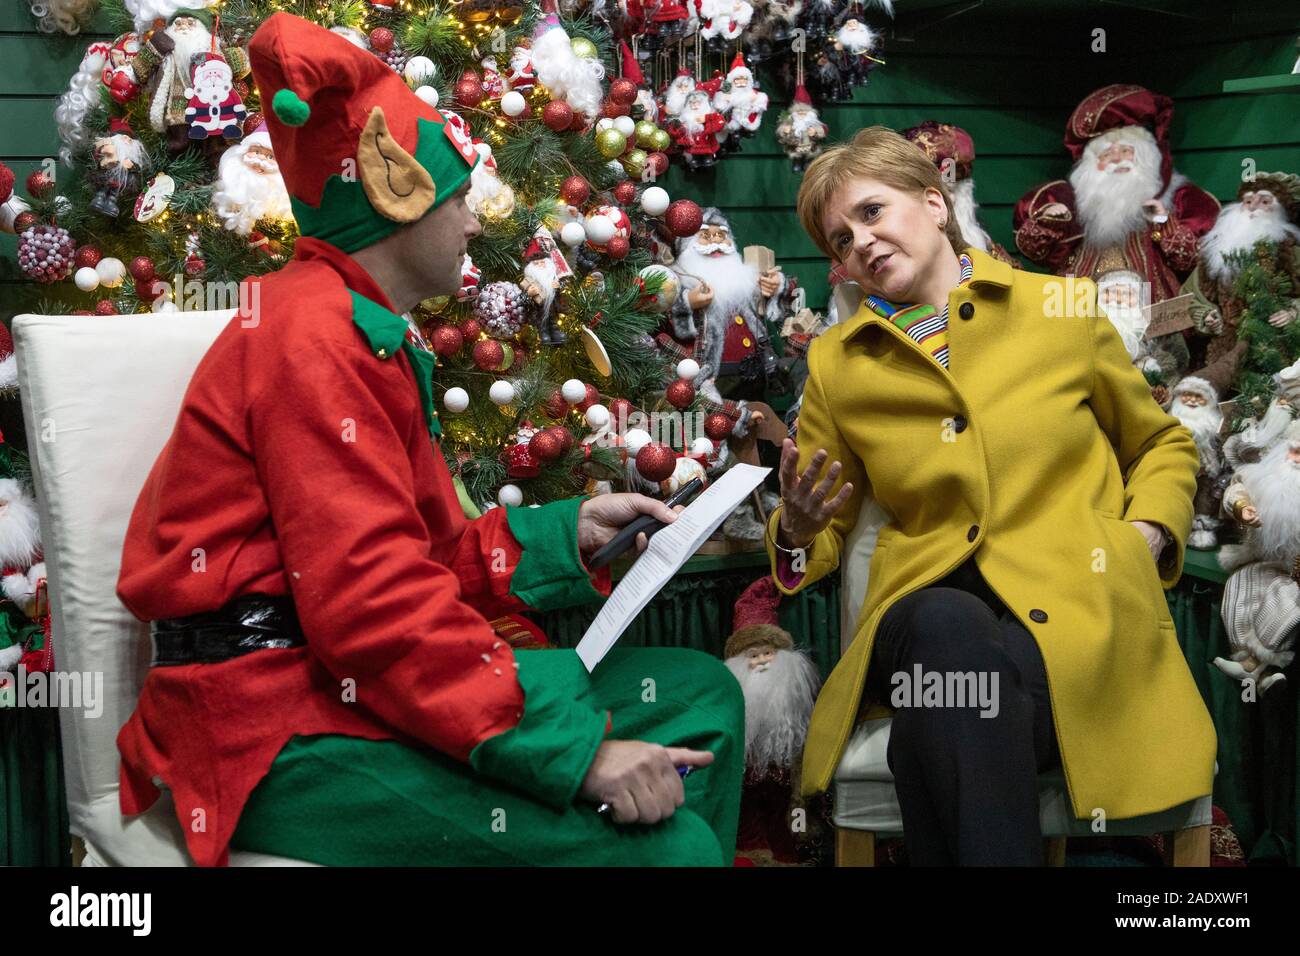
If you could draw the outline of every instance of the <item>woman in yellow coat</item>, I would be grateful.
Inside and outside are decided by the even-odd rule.
[[[782,501],[767,529],[775,579],[788,595],[834,571],[865,494],[872,494],[889,519],[880,532],[855,637],[819,694],[802,763],[805,794],[826,790],[858,718],[893,704],[890,751],[909,855],[913,863],[1034,863],[1040,860],[1035,775],[1060,760],[1076,817],[1117,819],[1154,812],[1211,793],[1216,745],[1214,729],[1180,650],[1162,590],[1179,580],[1199,461],[1191,433],[1159,408],[1097,302],[1092,282],[1021,272],[965,245],[939,174],[920,150],[884,127],[872,127],[820,156],[805,173],[797,210],[813,241],[869,295],[861,309],[813,341],[795,445],[787,440],[782,459]],[[929,673],[981,675],[997,692],[995,706],[921,697]]]

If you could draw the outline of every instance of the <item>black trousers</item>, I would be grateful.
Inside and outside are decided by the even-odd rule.
[[[905,845],[910,865],[1043,865],[1036,774],[1060,763],[1045,669],[1036,641],[995,596],[971,558],[942,580],[898,600],[884,616],[876,634],[865,688],[872,698],[896,706],[887,755],[902,812]],[[983,680],[984,702],[954,692]],[[937,679],[948,692],[926,698],[918,687],[934,689]],[[974,675],[962,683],[949,675]]]

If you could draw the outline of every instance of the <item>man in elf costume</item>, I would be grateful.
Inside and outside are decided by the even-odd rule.
[[[743,766],[743,710],[740,689],[722,663],[695,651],[617,648],[589,675],[572,650],[513,651],[487,621],[522,608],[564,608],[609,594],[609,572],[589,573],[583,560],[640,512],[673,519],[663,503],[633,493],[495,510],[467,522],[441,454],[431,381],[435,360],[403,313],[424,298],[457,290],[466,242],[480,231],[463,201],[477,153],[462,129],[419,99],[385,63],[314,24],[277,12],[254,34],[249,52],[270,135],[301,233],[292,263],[261,280],[259,311],[231,319],[194,373],[172,435],[148,477],[128,527],[117,594],[134,614],[154,623],[154,661],[136,710],[120,733],[122,811],[140,814],[168,787],[196,863],[220,866],[230,846],[328,864],[721,864],[732,860]]]

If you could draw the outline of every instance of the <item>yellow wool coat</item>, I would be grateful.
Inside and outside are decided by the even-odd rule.
[[[991,588],[1036,640],[1044,659],[1066,782],[1076,817],[1122,818],[1158,811],[1211,792],[1216,745],[1214,727],[1181,652],[1162,590],[1177,583],[1192,519],[1198,456],[1190,431],[1158,407],[1108,319],[1097,310],[1094,284],[1016,270],[970,248],[973,280],[949,293],[950,369],[944,370],[901,331],[865,307],[813,342],[798,431],[800,471],[820,447],[844,465],[842,480],[854,483],[853,497],[807,550],[805,576],[794,589],[781,585],[772,544],[780,511],[773,514],[768,536],[774,575],[783,593],[792,594],[838,568],[843,542],[869,492],[888,516],[869,566],[869,586],[853,640],[821,691],[811,720],[803,764],[803,792],[826,790],[859,715],[869,713],[862,692],[877,625],[895,600],[939,580],[972,556]],[[1174,538],[1158,568],[1134,519],[1162,524]]]

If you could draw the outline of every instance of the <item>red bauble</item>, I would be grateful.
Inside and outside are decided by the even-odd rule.
[[[87,267],[94,268],[102,258],[102,253],[95,246],[88,245],[78,247],[74,259],[77,268],[82,268]]]
[[[475,342],[472,353],[474,363],[481,369],[487,371],[499,370],[504,362],[505,354],[502,343],[493,339],[483,339]]]
[[[373,51],[380,53],[386,53],[390,51],[392,47],[394,39],[392,31],[385,27],[378,27],[370,32],[369,37],[370,46]]]
[[[574,110],[564,101],[551,101],[542,110],[542,122],[550,129],[555,132],[562,132],[569,128],[574,119]]]
[[[138,256],[133,258],[128,267],[128,271],[134,280],[138,282],[150,282],[155,276],[155,267],[152,259],[146,256]]]
[[[611,99],[606,101],[602,105],[602,116],[613,119],[620,116],[629,115],[630,111],[630,104],[617,102]]]
[[[635,458],[636,468],[640,475],[648,481],[657,482],[664,481],[672,475],[676,467],[677,454],[672,448],[662,443],[652,442],[642,447]]]
[[[476,319],[469,319],[459,326],[465,341],[470,342],[474,342],[478,340],[482,334],[482,327],[480,322]]]
[[[165,283],[158,282],[158,280],[152,278],[148,280],[139,280],[134,283],[135,292],[138,298],[146,302],[152,302],[158,295],[163,293],[162,287],[155,291],[155,284],[165,287]]]
[[[665,214],[665,223],[674,236],[682,238],[691,236],[698,232],[702,224],[702,211],[700,206],[694,201],[687,199],[678,199],[671,203]]]
[[[634,181],[630,179],[626,179],[619,182],[613,189],[613,195],[617,202],[623,205],[627,205],[635,201],[636,197],[636,185]]]
[[[590,125],[588,118],[584,112],[580,111],[574,111],[573,117],[569,125],[569,131],[580,132],[584,130]]]
[[[561,186],[560,195],[568,205],[579,206],[584,205],[590,196],[590,186],[582,176],[574,175],[565,179]]]
[[[18,213],[14,220],[14,229],[15,233],[20,234],[24,232],[29,228],[39,223],[37,215],[29,210]]]
[[[695,388],[689,381],[679,379],[668,386],[665,392],[665,396],[668,402],[679,410],[689,407],[695,398]]]
[[[505,464],[508,476],[514,478],[530,478],[535,477],[540,473],[539,460],[533,453],[530,444],[514,444],[505,449],[501,456],[502,463]]]
[[[575,440],[572,433],[566,427],[555,425],[546,430],[554,432],[563,445],[564,453],[566,456],[574,445]]]
[[[4,203],[10,198],[15,180],[15,175],[9,167],[0,162],[0,203]]]
[[[734,421],[726,414],[718,412],[711,414],[705,419],[704,426],[705,435],[716,442],[724,440],[729,436],[734,425]]]
[[[467,71],[455,85],[453,95],[456,101],[463,106],[470,107],[475,107],[484,99],[485,93],[481,80],[471,71]]]
[[[586,395],[576,406],[579,411],[585,413],[590,406],[601,403],[601,397],[598,389],[592,384],[586,384]]]
[[[612,259],[617,260],[621,260],[629,254],[630,250],[630,241],[625,237],[619,236],[615,236],[608,241],[605,252]]]
[[[113,302],[107,299],[102,299],[97,302],[94,310],[94,314],[103,316],[119,314]]]
[[[556,388],[545,401],[543,406],[544,410],[549,417],[556,419],[562,418],[567,412],[569,407],[560,390]]]
[[[616,78],[610,83],[609,98],[614,102],[630,106],[635,100],[637,93],[637,85],[627,78]]]
[[[430,339],[430,343],[434,352],[441,356],[447,357],[455,355],[461,351],[464,343],[464,336],[462,330],[454,326],[446,325],[440,325],[433,330]]]
[[[607,406],[611,416],[611,425],[620,432],[630,427],[628,423],[635,411],[635,407],[631,401],[625,398],[620,397],[610,400]]]
[[[650,152],[647,156],[647,168],[652,169],[656,177],[665,175],[667,173],[670,163],[669,157],[663,152],[656,151]]]
[[[565,451],[563,439],[556,433],[564,429],[547,428],[535,433],[528,442],[527,449],[537,461],[545,463],[552,463],[560,459]]]
[[[26,180],[27,193],[34,198],[44,199],[54,190],[55,184],[54,178],[42,170],[38,170],[31,173]]]
[[[186,274],[192,277],[202,276],[206,269],[206,264],[204,260],[196,255],[192,255],[186,259],[183,267]]]

